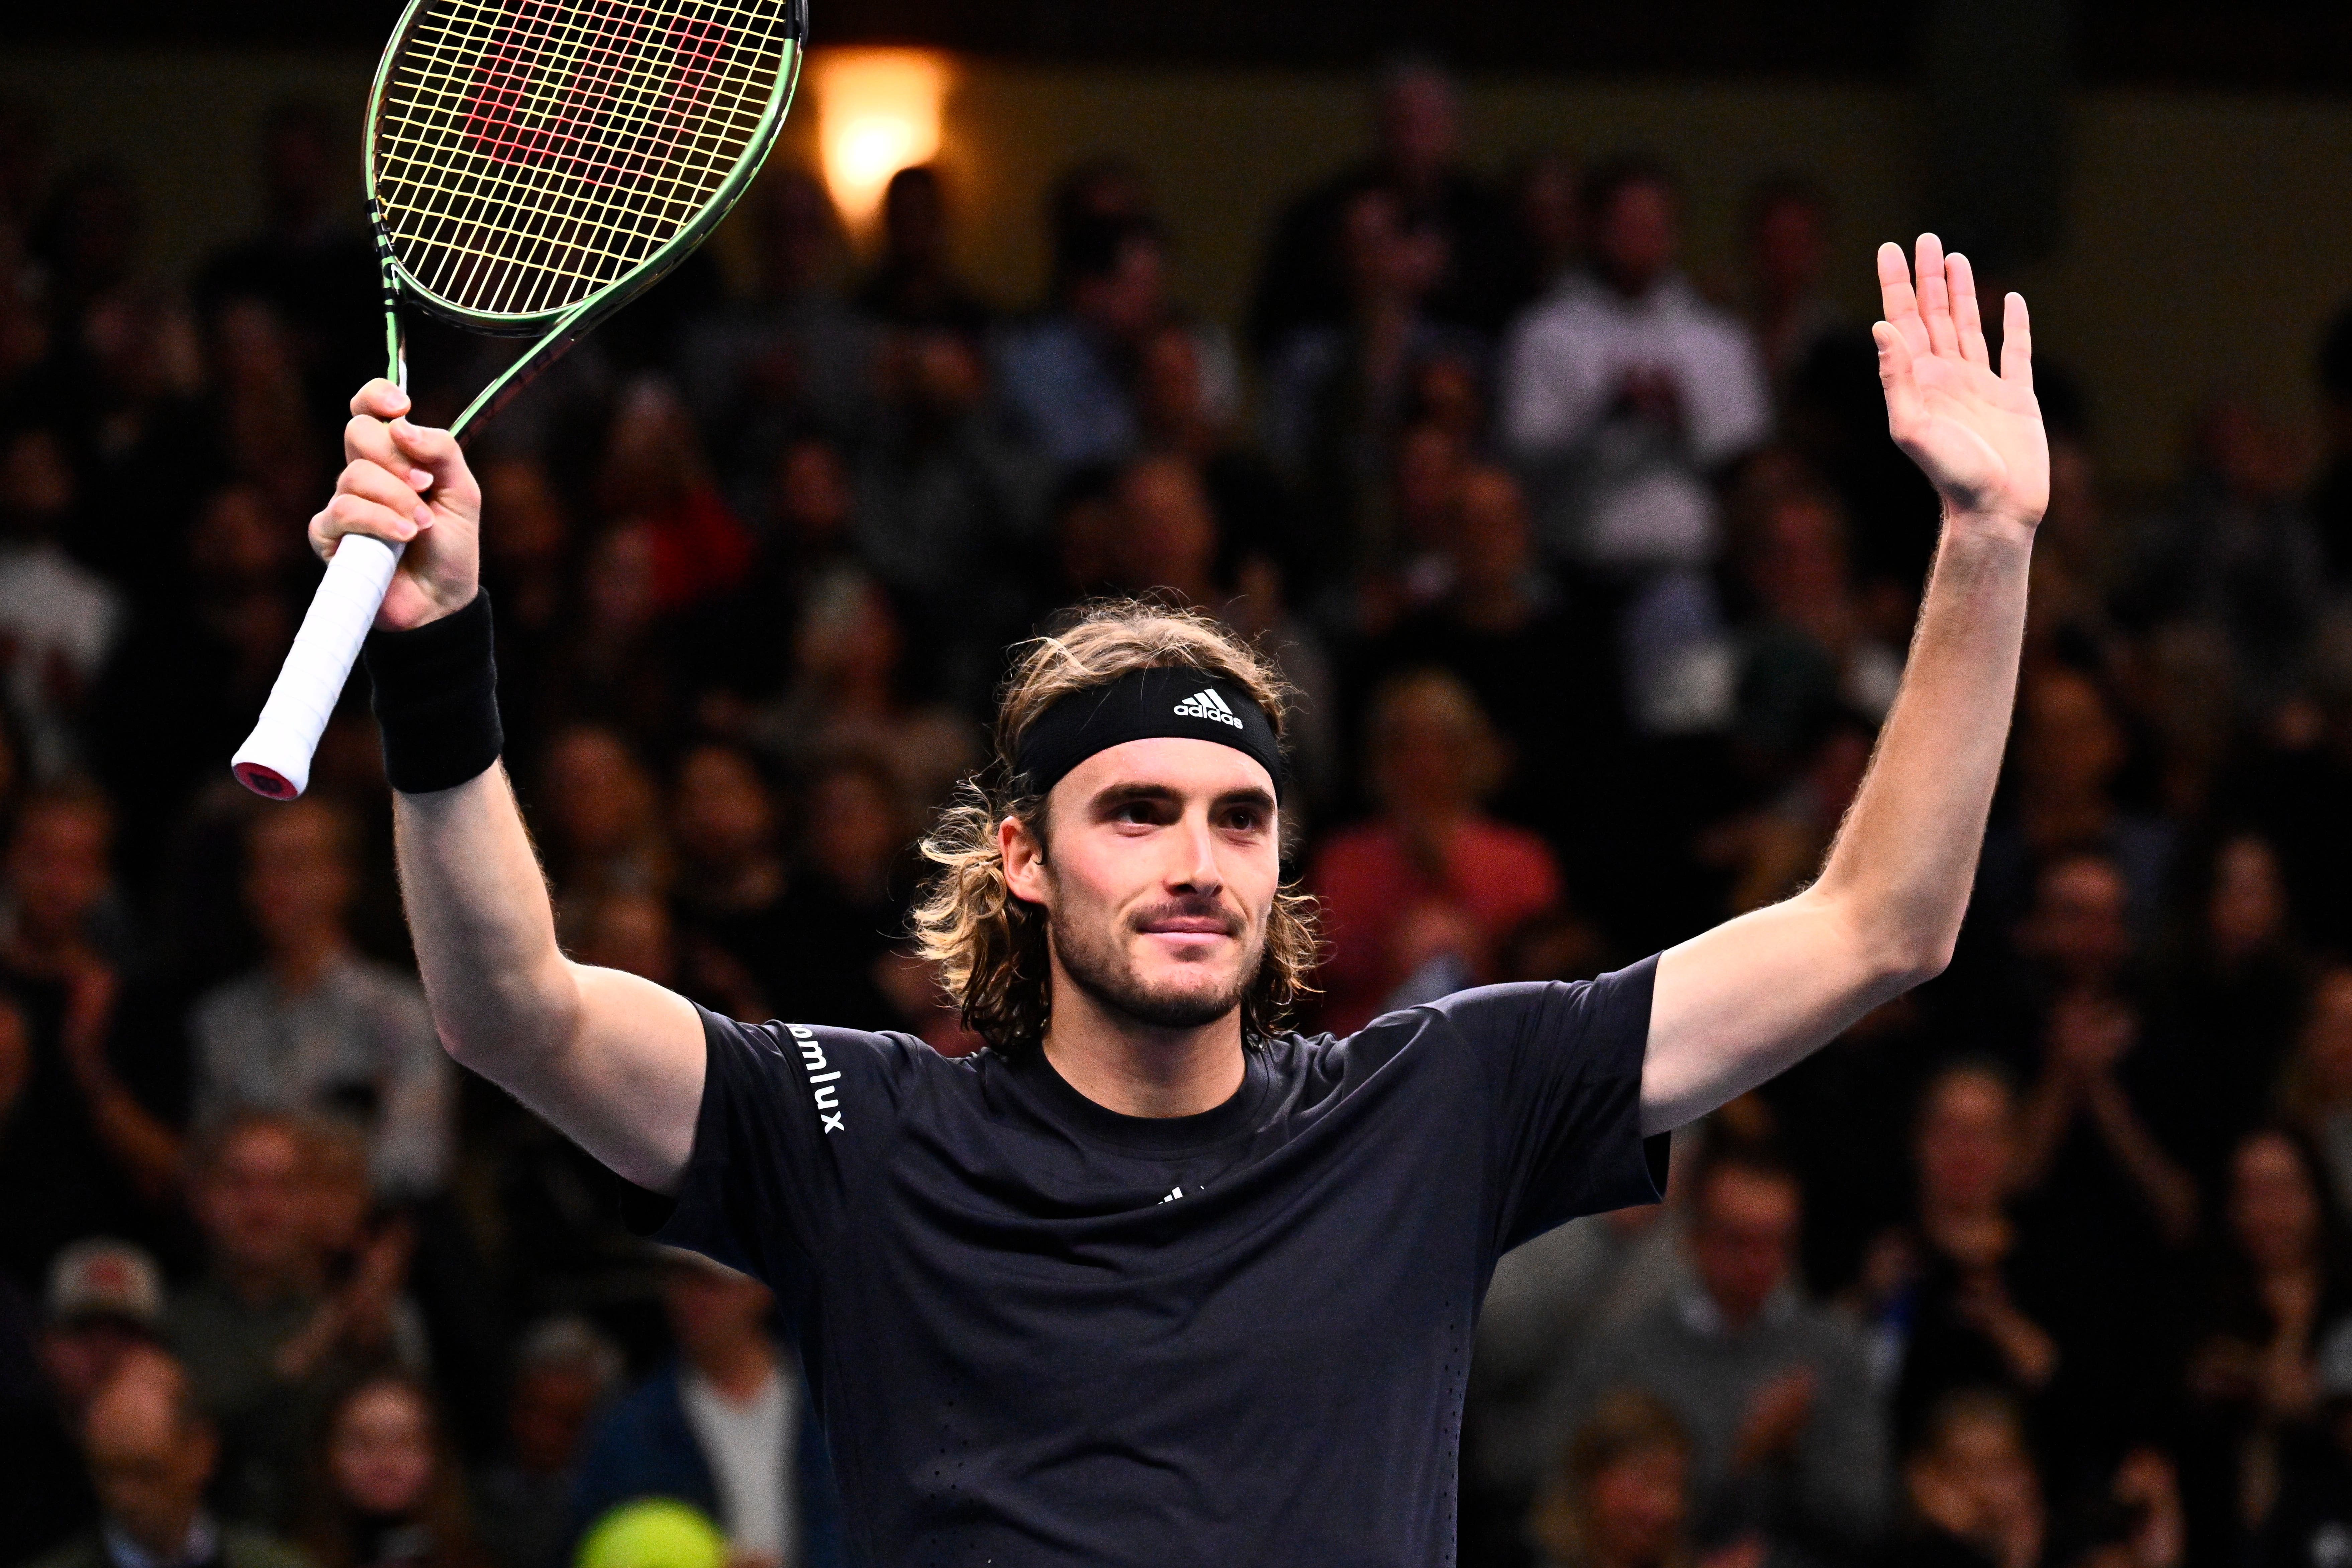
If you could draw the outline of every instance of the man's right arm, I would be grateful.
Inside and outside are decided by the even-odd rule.
[[[690,1154],[708,1061],[700,1017],[685,999],[635,975],[573,963],[558,948],[549,893],[502,766],[454,787],[394,796],[398,869],[419,967],[442,1044],[457,1061],[498,1083],[626,1180],[663,1194],[676,1193]],[[376,625],[381,631],[409,631],[466,606],[477,593],[479,493],[452,437],[405,424],[406,396],[381,380],[355,396],[337,495],[311,523],[312,542],[329,555],[342,536],[359,531],[407,546]]]

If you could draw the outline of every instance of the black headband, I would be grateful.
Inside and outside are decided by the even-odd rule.
[[[1056,701],[1031,723],[1021,741],[1015,765],[1017,787],[1024,794],[1045,794],[1082,762],[1099,752],[1130,741],[1156,738],[1191,738],[1228,745],[1256,760],[1266,770],[1278,795],[1285,781],[1278,739],[1269,717],[1237,682],[1186,667],[1136,669],[1107,686],[1078,691]]]

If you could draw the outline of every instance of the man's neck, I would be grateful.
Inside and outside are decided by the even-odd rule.
[[[1054,1012],[1042,1046],[1047,1060],[1065,1081],[1091,1101],[1117,1113],[1137,1118],[1169,1119],[1202,1113],[1223,1104],[1240,1089],[1245,1071],[1238,1007],[1211,1025],[1188,1029],[1154,1026],[1113,1013],[1071,981],[1055,957],[1053,976]]]

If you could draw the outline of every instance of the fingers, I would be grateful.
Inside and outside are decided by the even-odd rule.
[[[351,411],[353,416],[381,420],[388,420],[409,413],[410,401],[406,394],[392,381],[379,377],[365,384],[351,401]]]
[[[404,463],[415,466],[413,470],[427,475],[442,499],[475,496],[476,485],[457,440],[446,430],[413,425],[404,418],[396,418],[386,427],[395,450]]]
[[[1878,352],[1878,367],[1887,405],[1890,430],[1899,437],[1905,430],[1914,427],[1924,416],[1924,405],[1914,370],[1914,350],[1904,334],[1886,321],[1874,324],[1872,334]]]
[[[1900,334],[1915,352],[1925,352],[1929,346],[1926,330],[1919,314],[1908,262],[1901,247],[1889,241],[1879,247],[1876,259],[1882,295],[1882,318]]]
[[[395,543],[405,543],[432,523],[432,511],[420,499],[404,466],[398,473],[364,458],[352,462],[339,478],[336,495],[311,521],[308,532],[314,551],[331,560],[341,539],[356,532]]]
[[[1922,233],[1916,241],[1915,271],[1920,314],[1926,327],[1930,350],[1939,355],[1958,353],[1958,337],[1952,321],[1943,252],[1939,237],[1932,233]]]
[[[1990,369],[1990,356],[1984,332],[1971,264],[1964,255],[1953,252],[1946,260],[1946,276],[1954,325],[1961,355],[1971,363]]]
[[[2003,338],[2000,360],[2000,375],[2028,392],[2032,391],[2032,341],[2030,319],[2027,306],[2021,294],[2011,291],[2005,296]]]

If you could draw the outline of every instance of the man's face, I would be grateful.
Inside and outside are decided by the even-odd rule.
[[[83,1435],[92,1485],[109,1519],[152,1554],[173,1559],[181,1552],[212,1474],[215,1449],[210,1432],[188,1420],[177,1391],[178,1371],[160,1364],[127,1370],[93,1401]]]
[[[1800,1224],[1800,1203],[1794,1184],[1779,1177],[1736,1168],[1717,1172],[1702,1190],[1692,1237],[1693,1263],[1704,1287],[1726,1319],[1738,1325],[1751,1320],[1787,1275],[1791,1264]]]
[[[1158,737],[1122,743],[1088,758],[1054,786],[1042,843],[1011,823],[999,835],[1014,896],[1045,907],[1057,974],[1111,1013],[1156,1028],[1198,1029],[1231,1015],[1259,970],[1279,875],[1278,827],[1272,782],[1263,766],[1238,750],[1212,741]]]
[[[325,811],[297,807],[258,818],[249,840],[245,889],[248,909],[266,942],[274,948],[298,942],[320,930],[339,929],[355,890],[355,878],[336,823]]]
[[[234,1138],[219,1155],[215,1165],[196,1186],[195,1205],[199,1223],[217,1260],[236,1272],[293,1279],[308,1258],[312,1231],[308,1222],[309,1174],[304,1151],[292,1133],[279,1127],[257,1126]]]

